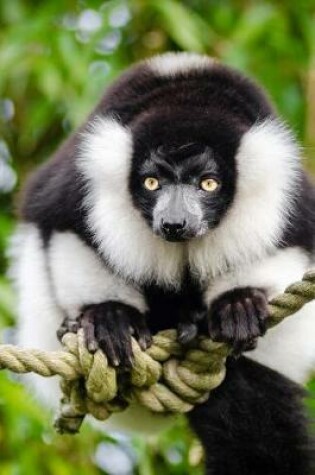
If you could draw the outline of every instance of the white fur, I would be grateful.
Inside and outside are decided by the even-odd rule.
[[[146,63],[154,73],[160,76],[175,76],[179,74],[189,72],[193,70],[198,70],[211,67],[214,63],[215,59],[209,57],[209,56],[192,53],[183,52],[179,53],[170,52],[165,54],[156,56],[146,61]]]
[[[259,340],[257,349],[255,351],[248,353],[248,357],[283,374],[298,383],[305,384],[314,370],[315,364],[315,304],[311,303],[306,305],[303,309],[287,319],[274,328],[270,330],[264,337]]]
[[[56,332],[63,318],[62,311],[57,305],[53,295],[48,271],[47,262],[40,233],[36,226],[29,224],[20,226],[12,242],[11,252],[14,261],[10,276],[14,279],[18,296],[18,313],[17,344],[23,347],[30,347],[48,350],[55,350],[60,346],[56,336]],[[59,397],[59,391],[57,377],[48,379],[32,374],[23,377],[34,387],[39,397],[50,405],[57,405]]]
[[[243,135],[236,157],[238,176],[236,194],[232,205],[218,227],[200,239],[193,240],[189,245],[189,255],[190,263],[203,280],[214,277],[230,268],[235,268],[260,259],[267,255],[279,241],[285,221],[289,214],[294,197],[292,193],[297,187],[296,182],[299,176],[299,152],[294,141],[286,129],[276,121],[268,120],[260,124],[255,125]]]
[[[112,300],[120,301],[130,305],[136,308],[141,312],[145,313],[146,307],[144,299],[139,290],[132,287],[120,278],[112,274],[106,267],[99,256],[72,232],[55,232],[51,239],[49,246],[49,266],[51,273],[51,277],[54,290],[58,304],[68,316],[75,318],[79,316],[81,308],[88,304],[97,304],[105,301]]]
[[[126,278],[140,282],[153,280],[166,285],[176,286],[179,282],[183,266],[183,246],[167,242],[152,233],[137,209],[133,206],[128,188],[128,179],[132,155],[132,138],[128,129],[123,127],[112,118],[102,119],[98,118],[93,125],[93,129],[83,137],[78,167],[89,182],[85,205],[89,211],[88,221],[100,250],[113,267]]]

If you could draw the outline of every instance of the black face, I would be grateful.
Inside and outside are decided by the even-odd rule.
[[[205,143],[188,141],[180,144],[165,145],[165,143],[145,150],[134,150],[137,155],[136,165],[132,171],[130,187],[134,203],[154,232],[169,241],[184,241],[203,235],[218,225],[232,201],[235,188],[235,175],[234,156],[235,150],[230,151],[231,157],[227,156],[223,157],[219,151]],[[138,158],[142,153],[142,160]]]

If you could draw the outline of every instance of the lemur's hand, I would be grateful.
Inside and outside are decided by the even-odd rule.
[[[244,351],[251,350],[256,347],[258,337],[263,335],[266,331],[266,320],[268,316],[267,297],[263,290],[254,288],[246,287],[248,288],[237,288],[223,294],[214,301],[211,306],[208,317],[208,331],[211,338],[215,341],[228,343],[232,346],[235,354],[239,354]]]
[[[149,347],[152,341],[150,333],[146,325],[145,316],[133,307],[120,302],[112,301],[99,304],[86,306],[83,310],[81,315],[76,323],[65,320],[57,334],[60,339],[66,331],[65,330],[75,332],[81,327],[83,329],[88,350],[93,353],[99,349],[104,352],[112,366],[118,366],[124,369],[128,369],[132,366],[133,356],[131,341],[132,335],[138,340],[140,347],[144,350]]]

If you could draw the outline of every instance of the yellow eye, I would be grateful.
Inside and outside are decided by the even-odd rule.
[[[145,188],[149,190],[150,191],[154,191],[158,189],[159,187],[159,183],[157,179],[153,177],[148,177],[144,180],[144,184]]]
[[[219,184],[215,179],[211,178],[206,178],[201,181],[200,186],[204,191],[211,192],[215,191],[218,188]]]

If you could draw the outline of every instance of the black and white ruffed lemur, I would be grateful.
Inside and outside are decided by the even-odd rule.
[[[228,360],[226,381],[213,392],[207,402],[195,408],[187,417],[205,447],[207,475],[305,475],[310,473],[312,451],[303,404],[302,386],[315,362],[315,307],[312,303],[264,336],[268,315],[267,300],[301,277],[312,265],[314,256],[315,204],[314,188],[300,165],[301,152],[288,128],[280,121],[262,90],[241,74],[204,56],[182,53],[168,53],[145,61],[128,70],[110,87],[84,125],[67,140],[50,160],[35,173],[26,187],[20,210],[21,222],[12,247],[14,262],[12,270],[19,294],[18,344],[54,350],[59,344],[56,336],[68,328],[83,327],[89,349],[101,348],[112,363],[128,371],[132,358],[130,339],[133,333],[144,349],[151,344],[151,335],[162,329],[177,327],[179,340],[184,344],[202,333],[232,345],[235,355]],[[111,423],[132,425],[140,430],[162,426],[166,418],[149,414],[143,409],[132,405],[125,413],[112,416]],[[57,383],[32,376],[35,389],[46,399],[58,394]]]

